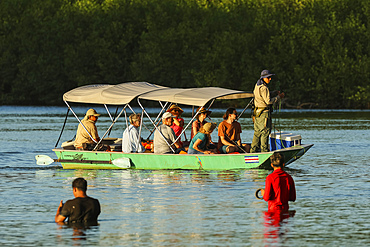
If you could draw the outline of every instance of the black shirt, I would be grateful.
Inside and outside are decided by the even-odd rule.
[[[68,217],[68,222],[70,223],[89,222],[96,222],[99,214],[100,214],[101,210],[100,208],[100,204],[98,200],[90,197],[77,197],[77,198],[70,200],[67,201],[62,208],[60,215],[65,216],[63,217]]]

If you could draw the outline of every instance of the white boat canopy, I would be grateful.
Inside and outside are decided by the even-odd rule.
[[[94,149],[95,150],[103,139],[108,133],[122,113],[125,112],[126,124],[128,126],[125,108],[128,107],[134,112],[129,104],[134,98],[138,97],[138,102],[140,106],[155,127],[156,128],[155,123],[164,110],[167,103],[172,103],[196,106],[203,106],[211,100],[220,99],[235,99],[250,98],[254,96],[252,93],[216,87],[192,88],[187,88],[183,89],[177,88],[170,88],[146,82],[128,82],[115,85],[103,84],[88,85],[79,87],[69,91],[63,95],[63,99],[76,118],[88,132],[67,102],[98,104],[103,104],[106,108],[108,113],[112,120],[112,123],[101,139],[97,144]],[[168,102],[163,106],[162,104],[162,111],[158,114],[157,119],[153,122],[148,114],[144,109],[140,103],[140,99],[150,100],[162,102]],[[114,120],[112,117],[106,105],[124,105],[124,107]],[[183,133],[191,122],[183,129]],[[196,117],[197,113],[192,120]]]
[[[167,87],[157,85],[146,82],[128,82],[115,85],[101,84],[82,86],[74,89],[67,92],[63,95],[63,100],[67,102],[87,103],[94,104],[119,105],[124,105],[129,103],[136,97],[144,93],[150,92],[155,90],[167,88]]]
[[[249,98],[254,97],[253,93],[222,88],[216,87],[206,87],[202,88],[188,88],[184,89],[176,88],[167,88],[150,92],[143,94],[138,97],[138,102],[143,111],[156,129],[158,130],[156,122],[157,122],[168,103],[173,103],[194,106],[205,106],[209,101],[217,99],[236,99]],[[156,119],[153,121],[140,102],[141,99],[162,102],[168,102],[164,105],[162,105],[162,111],[158,114]],[[165,137],[161,134],[170,148],[174,152],[172,146],[181,136],[189,126],[199,113],[200,108],[189,122],[184,128],[181,133],[173,143],[168,143]]]
[[[159,90],[149,92],[142,94],[138,97],[139,101],[141,99],[157,101],[170,102],[178,104],[190,105],[195,106],[203,106],[209,101],[213,99],[234,99],[249,98],[254,97],[253,93],[222,88],[216,87],[205,87],[203,88],[189,88],[185,89],[175,88],[167,88]]]
[[[149,82],[128,82],[115,85],[103,84],[99,84],[83,86],[74,89],[69,91],[63,95],[63,99],[66,104],[78,121],[83,127],[92,140],[94,139],[80,120],[77,115],[72,109],[68,103],[69,102],[83,103],[98,104],[103,104],[105,107],[112,121],[112,123],[103,136],[100,141],[96,143],[94,150],[96,149],[103,139],[110,131],[113,126],[124,111],[125,114],[126,124],[128,127],[128,123],[126,113],[126,107],[130,108],[133,113],[134,111],[129,104],[133,99],[142,94],[152,91],[161,89],[165,89],[166,87],[148,83]],[[107,106],[108,105],[124,105],[124,106],[120,113],[114,119],[111,115]],[[63,132],[64,126],[63,127],[60,137]],[[56,145],[58,144],[60,138],[59,138]]]

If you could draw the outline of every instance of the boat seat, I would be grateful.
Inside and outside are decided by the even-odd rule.
[[[122,138],[114,138],[117,140],[114,140],[114,142],[110,144],[109,144],[111,151],[122,151]]]
[[[109,145],[112,151],[121,151],[122,149],[122,138],[104,138],[102,142],[102,144]],[[62,143],[61,147],[65,150],[75,150],[74,144],[75,142],[74,140],[72,141],[67,141]]]
[[[63,149],[68,150],[75,150],[74,143],[74,141],[65,141],[67,142],[63,142],[61,146]]]

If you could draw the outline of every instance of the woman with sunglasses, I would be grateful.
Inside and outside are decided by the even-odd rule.
[[[197,109],[198,115],[197,114],[196,119],[192,124],[191,135],[191,139],[199,132],[200,128],[204,126],[207,122],[205,119],[206,119],[206,117],[210,115],[211,111],[207,110],[203,107],[201,107]]]

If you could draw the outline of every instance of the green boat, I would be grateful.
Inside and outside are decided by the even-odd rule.
[[[284,154],[287,165],[302,157],[314,144],[304,145],[300,144],[269,152],[255,153],[211,154],[158,154],[149,152],[139,153],[123,153],[120,149],[122,139],[106,137],[122,114],[124,114],[127,127],[127,108],[134,112],[130,104],[135,98],[142,110],[142,122],[145,115],[150,120],[155,130],[161,116],[173,103],[183,105],[210,108],[215,100],[221,100],[252,98],[242,113],[248,108],[253,99],[253,93],[216,87],[192,88],[169,88],[145,82],[130,82],[114,85],[91,85],[79,87],[64,94],[63,99],[69,109],[81,124],[80,119],[67,102],[72,102],[104,105],[111,119],[112,123],[102,137],[100,142],[96,143],[96,148],[101,144],[109,145],[112,151],[97,151],[75,150],[72,141],[63,143],[63,146],[53,149],[58,159],[53,159],[45,155],[36,155],[37,165],[46,165],[56,162],[60,162],[64,169],[141,169],[156,170],[160,169],[215,170],[227,170],[260,168],[271,169],[269,158],[276,151]],[[162,108],[153,118],[143,106],[142,101],[157,101]],[[117,116],[113,118],[106,105],[113,105],[123,107]],[[197,116],[197,111],[189,122],[184,128],[182,135]],[[143,121],[140,126],[139,134],[144,126]]]

